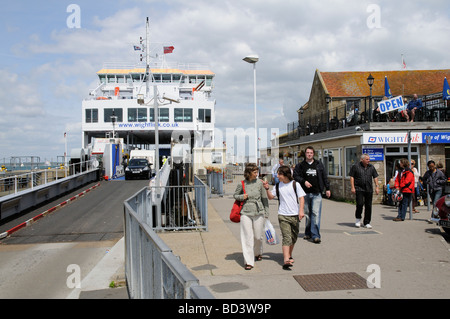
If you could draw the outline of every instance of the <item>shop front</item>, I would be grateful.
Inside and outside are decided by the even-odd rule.
[[[379,175],[378,179],[380,192],[378,197],[374,195],[374,203],[381,203],[383,198],[383,188],[395,174],[396,164],[401,158],[409,158],[414,161],[421,177],[427,171],[427,160],[434,160],[436,164],[441,163],[444,168],[448,167],[450,156],[450,132],[441,132],[415,131],[411,132],[411,142],[408,144],[408,131],[380,131],[372,132],[362,132],[337,138],[322,139],[305,143],[292,145],[288,147],[297,149],[296,156],[292,161],[296,163],[303,160],[302,155],[305,148],[310,145],[315,148],[316,158],[323,162],[330,182],[332,195],[335,199],[354,200],[354,195],[351,191],[349,172],[351,167],[360,161],[360,156],[364,153],[368,154]]]

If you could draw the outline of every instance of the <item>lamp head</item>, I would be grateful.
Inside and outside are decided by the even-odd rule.
[[[258,55],[250,55],[246,57],[243,60],[249,63],[255,63],[259,61],[259,59]]]
[[[370,74],[368,78],[367,77],[367,82],[370,87],[372,87],[372,86],[374,82],[374,77]]]

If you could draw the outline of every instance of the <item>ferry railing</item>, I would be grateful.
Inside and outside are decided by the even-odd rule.
[[[199,285],[199,281],[179,259],[174,255],[172,251],[161,239],[150,225],[152,221],[153,204],[151,198],[152,188],[148,187],[143,189],[124,202],[125,260],[125,273],[130,299],[214,299],[213,295],[204,287]],[[167,189],[166,194],[171,192]]]
[[[144,222],[148,224],[154,231],[179,230],[208,230],[208,209],[207,205],[208,187],[199,179],[195,177],[194,185],[168,186],[149,186],[145,192],[140,193],[140,197],[136,199],[136,206],[137,210]]]
[[[34,170],[25,173],[12,175],[6,176],[8,172],[4,172],[5,177],[0,177],[0,197],[11,194],[16,194],[20,192],[53,182],[63,178],[96,169],[93,165],[93,161],[91,159],[90,161],[80,162],[57,168]]]

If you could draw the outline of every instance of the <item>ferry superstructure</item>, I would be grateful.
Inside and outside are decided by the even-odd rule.
[[[94,138],[120,138],[129,150],[138,147],[142,149],[151,149],[155,142],[155,131],[159,134],[156,142],[160,145],[169,145],[174,137],[178,138],[180,134],[191,139],[190,143],[191,147],[208,147],[212,142],[213,138],[215,118],[214,111],[216,102],[212,95],[215,74],[206,65],[196,64],[183,64],[166,62],[164,53],[150,61],[149,42],[147,33],[146,45],[142,47],[146,52],[146,64],[129,65],[114,63],[104,64],[102,69],[97,72],[98,80],[98,86],[89,92],[89,97],[82,101],[82,147],[87,148]],[[159,116],[157,120],[159,126],[155,130],[155,95]]]

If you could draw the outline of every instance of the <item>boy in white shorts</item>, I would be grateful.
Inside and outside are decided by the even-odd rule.
[[[299,231],[299,224],[304,215],[304,196],[306,195],[299,183],[294,181],[289,166],[281,166],[278,170],[277,176],[280,181],[270,192],[268,182],[264,182],[263,186],[266,189],[268,198],[273,200],[276,196],[279,201],[278,215],[278,219],[282,235],[282,249],[284,260],[283,269],[290,269],[293,265],[294,261],[292,257],[292,252],[298,237]]]

